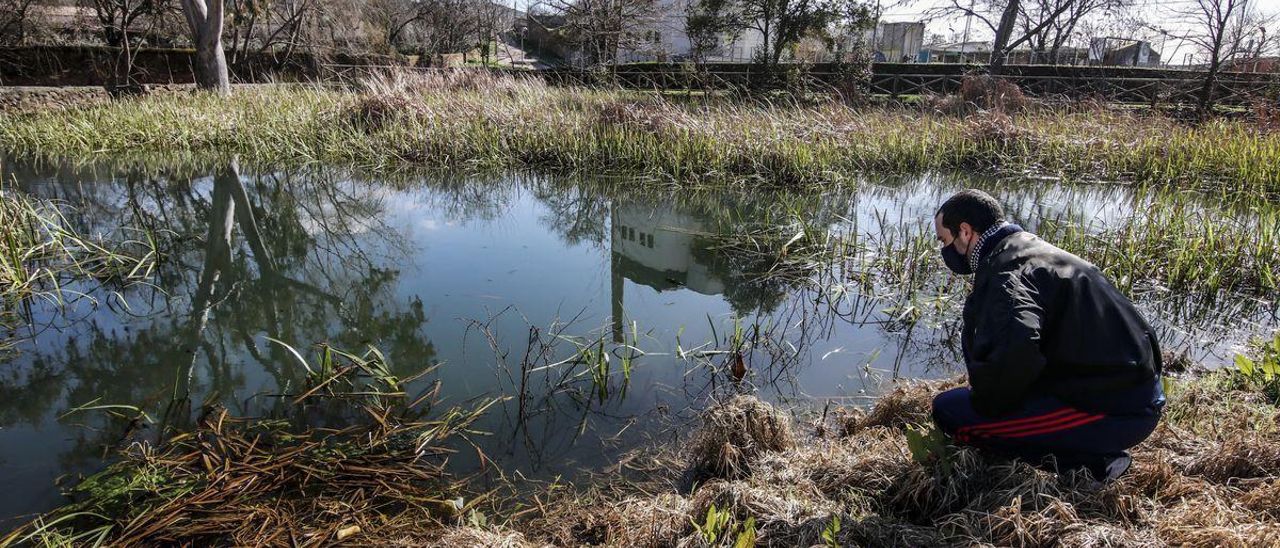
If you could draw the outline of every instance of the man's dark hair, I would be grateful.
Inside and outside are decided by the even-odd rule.
[[[961,223],[966,222],[978,233],[985,232],[988,228],[1004,219],[1004,213],[1000,204],[990,195],[980,190],[974,189],[966,189],[955,194],[945,201],[935,214],[941,214],[941,224],[950,231],[953,235],[957,234]]]

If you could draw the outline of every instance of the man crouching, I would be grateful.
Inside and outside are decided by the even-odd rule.
[[[1064,470],[1085,468],[1103,482],[1120,477],[1132,462],[1126,450],[1145,440],[1156,428],[1165,400],[1161,384],[1161,355],[1154,333],[1139,311],[1093,265],[1004,220],[1003,210],[995,199],[980,190],[965,190],[949,198],[937,211],[934,222],[944,261],[953,272],[975,276],[963,310],[962,345],[970,386],[946,391],[933,399],[933,421],[956,441]]]

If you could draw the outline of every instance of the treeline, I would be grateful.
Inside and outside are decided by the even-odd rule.
[[[517,26],[517,13],[510,7],[484,0],[226,0],[220,4],[223,11],[222,45],[228,61],[234,64],[252,55],[267,53],[284,56],[303,51],[313,54],[327,53],[435,55],[464,54],[483,62],[491,61],[495,52],[494,44]],[[195,47],[181,0],[0,0],[0,45],[102,45],[126,49],[157,47]]]

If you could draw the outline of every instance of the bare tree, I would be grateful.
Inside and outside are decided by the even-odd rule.
[[[196,51],[195,66],[196,83],[198,88],[214,91],[221,95],[230,95],[229,75],[221,38],[223,27],[223,0],[182,0],[182,8],[188,24]]]
[[[1151,14],[1146,10],[1138,10],[1131,4],[1103,10],[1106,16],[1088,18],[1079,22],[1074,37],[1067,40],[1088,47],[1097,39],[1114,38],[1123,41],[1153,41],[1160,38],[1161,32],[1147,19]]]
[[[33,4],[33,0],[0,0],[0,44],[14,44],[23,42],[26,36],[27,24],[27,14],[31,5]]]
[[[474,39],[477,47],[480,51],[482,63],[488,64],[496,53],[496,45],[502,33],[512,28],[513,24],[513,17],[507,7],[488,0],[472,0],[470,8],[472,15]]]
[[[658,14],[656,0],[552,0],[551,8],[564,17],[564,30],[568,39],[578,50],[582,62],[592,65],[617,63],[619,51],[626,49],[636,49],[646,43],[645,33],[654,26]]]
[[[227,0],[230,10],[230,61],[233,65],[241,61],[249,46],[250,42],[253,38],[259,17],[265,15],[267,8],[266,2],[259,0]]]
[[[1215,103],[1219,76],[1225,63],[1250,53],[1246,40],[1253,33],[1262,26],[1262,17],[1257,11],[1254,0],[1190,0],[1188,7],[1174,10],[1176,14],[1192,27],[1183,38],[1198,47],[1207,58],[1205,76],[1199,93],[1198,110],[1202,117],[1210,113]]]
[[[1133,4],[1134,0],[1029,0],[1020,4],[1019,11],[1019,29],[1030,37],[1028,41],[1038,62],[1058,63],[1061,49],[1069,43],[1077,33],[1082,22],[1092,16],[1102,14],[1108,19],[1113,18],[1117,12]],[[1040,28],[1038,32],[1031,31]]]
[[[317,17],[322,0],[229,0],[227,4],[231,8],[229,61],[233,66],[244,61],[246,56],[253,50],[260,54],[270,51],[278,53],[287,60],[302,43],[304,32],[311,19]]]
[[[477,0],[431,0],[423,18],[416,26],[418,41],[426,51],[434,53],[466,53],[475,46],[478,25]]]
[[[980,4],[974,3],[964,3],[964,0],[949,0],[947,4],[928,10],[929,18],[965,16],[973,18],[986,27],[995,35],[990,62],[990,71],[994,74],[999,73],[1011,52],[1018,47],[1038,36],[1051,25],[1058,24],[1059,20],[1081,0],[1047,0],[1055,4],[1043,13],[1038,13],[1040,21],[1019,26],[1020,16],[1023,11],[1022,0],[986,0]]]
[[[381,31],[389,49],[393,51],[414,50],[432,54],[465,52],[476,46],[478,30],[484,10],[494,8],[492,4],[478,0],[372,0],[363,5],[364,18]],[[497,23],[490,18],[483,21],[494,27]]]
[[[366,19],[382,30],[388,46],[393,50],[402,45],[403,37],[412,30],[412,26],[422,21],[429,15],[429,10],[433,5],[428,2],[419,2],[412,0],[370,0],[365,7],[364,14]]]
[[[86,0],[98,20],[104,43],[110,47],[120,48],[112,69],[112,82],[107,86],[111,91],[140,88],[135,81],[134,64],[137,53],[137,47],[151,32],[171,5],[165,0]]]
[[[281,0],[273,3],[268,13],[269,17],[268,33],[261,39],[260,51],[270,51],[283,47],[282,55],[288,59],[302,43],[304,32],[310,20],[315,18],[319,12],[320,0]]]

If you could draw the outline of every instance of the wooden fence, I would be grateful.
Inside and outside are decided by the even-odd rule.
[[[783,86],[790,84],[819,88],[847,89],[856,86],[875,94],[899,97],[915,95],[956,93],[967,75],[985,72],[985,67],[959,64],[873,63],[870,78],[863,80],[847,69],[823,63],[804,67],[784,65],[780,70],[765,72],[750,64],[713,64],[700,66],[645,63],[618,66],[606,73],[559,69],[545,72],[544,76],[555,82],[581,84],[613,84],[632,89],[687,90]],[[1008,66],[999,77],[1018,85],[1026,94],[1040,98],[1073,100],[1094,99],[1124,103],[1161,104],[1195,103],[1207,76],[1204,71],[1154,68],[1037,65]],[[1245,104],[1258,99],[1275,99],[1280,92],[1280,74],[1263,74],[1226,72],[1217,76],[1214,97],[1221,104]]]
[[[861,78],[847,69],[830,65],[784,66],[779,70],[765,72],[750,64],[711,64],[699,66],[646,63],[613,67],[611,71],[492,69],[512,74],[536,75],[554,84],[618,86],[627,89],[664,90],[696,90],[739,89],[793,85],[814,89],[848,90],[855,87],[871,93],[897,98],[914,95],[949,94],[959,91],[965,76],[984,72],[984,67],[974,65],[879,63],[873,65],[869,78]],[[1101,67],[1034,65],[1010,66],[998,77],[1016,84],[1028,95],[1048,99],[1075,100],[1092,99],[1129,104],[1193,104],[1198,101],[1206,75],[1203,71],[1130,67]],[[1280,74],[1266,74],[1225,72],[1216,79],[1214,97],[1219,104],[1242,105],[1258,100],[1276,100],[1280,93]],[[446,71],[459,69],[347,64],[322,65],[321,80],[351,80],[393,68],[426,71]]]

